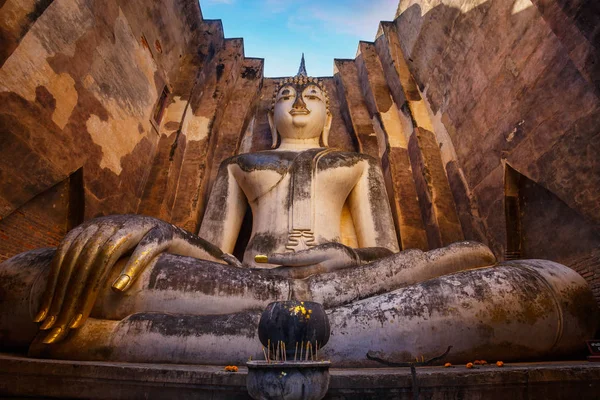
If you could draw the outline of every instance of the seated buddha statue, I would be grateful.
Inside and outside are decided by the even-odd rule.
[[[338,366],[373,366],[365,356],[368,351],[379,352],[398,362],[432,357],[453,346],[445,361],[459,362],[476,358],[512,360],[569,355],[578,350],[597,328],[596,303],[584,279],[564,265],[542,260],[513,261],[496,264],[494,254],[482,243],[462,242],[426,252],[399,248],[379,161],[367,155],[328,148],[328,133],[332,122],[326,90],[322,82],[301,72],[278,83],[269,116],[274,148],[232,157],[222,162],[197,236],[151,216],[119,215],[91,219],[68,233],[57,249],[34,250],[16,256],[0,265],[0,329],[3,349],[28,348],[29,356],[68,359],[166,363],[233,364],[263,355],[256,331],[261,312],[270,302],[293,299],[323,303],[331,325],[332,338],[321,354]],[[241,261],[232,255],[248,205],[253,217],[251,236]],[[356,237],[355,245],[343,244],[341,226],[347,209]]]

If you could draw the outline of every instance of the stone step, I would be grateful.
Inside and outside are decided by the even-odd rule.
[[[236,373],[224,372],[224,366],[116,363],[32,359],[17,355],[0,354],[0,397],[115,399],[148,398],[153,399],[249,399],[246,389],[247,368],[241,365]],[[438,366],[416,368],[416,380],[420,398],[435,399],[548,399],[597,399],[600,388],[600,364],[584,361],[562,361],[558,362],[523,363],[507,363],[501,369],[494,364],[467,369],[463,364],[448,368]],[[372,368],[350,369],[332,368],[329,390],[325,399],[413,399],[412,378],[410,368]]]

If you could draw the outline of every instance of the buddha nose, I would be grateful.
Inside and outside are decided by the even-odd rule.
[[[297,110],[304,110],[308,111],[306,105],[302,98],[302,95],[297,95],[292,107],[292,109]]]

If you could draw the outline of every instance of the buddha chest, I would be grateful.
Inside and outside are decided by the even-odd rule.
[[[316,235],[332,240],[338,235],[341,210],[348,196],[365,170],[366,162],[361,154],[344,152],[326,148],[318,148],[300,152],[278,151],[269,151],[238,156],[230,166],[234,177],[243,191],[253,211],[255,233],[266,231],[282,231],[287,237],[285,248],[290,251],[296,251],[317,245],[319,241]]]

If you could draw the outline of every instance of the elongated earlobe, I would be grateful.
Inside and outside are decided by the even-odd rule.
[[[324,147],[329,147],[328,142],[328,137],[332,122],[332,116],[330,112],[328,112],[326,121],[321,137],[322,143]]]
[[[274,120],[273,112],[268,112],[268,120],[272,137],[272,144],[271,149],[275,149],[277,146],[278,139],[278,135]]]

